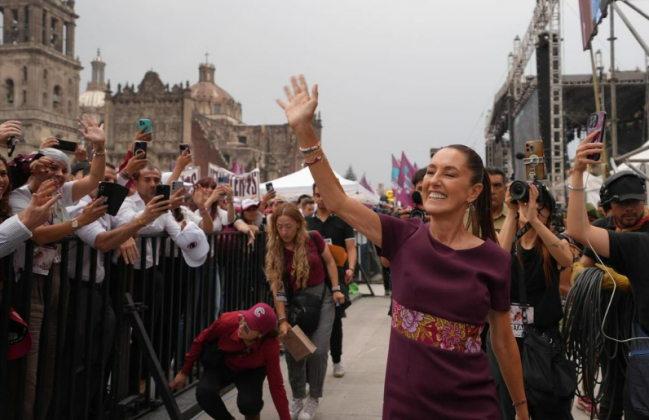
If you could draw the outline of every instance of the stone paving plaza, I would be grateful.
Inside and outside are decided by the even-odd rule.
[[[381,420],[383,394],[390,328],[390,319],[387,315],[390,300],[386,297],[380,296],[375,298],[368,297],[355,301],[348,311],[348,316],[344,321],[344,346],[343,363],[347,372],[344,378],[338,379],[333,377],[333,367],[329,358],[328,374],[325,383],[324,396],[320,401],[320,406],[315,419],[322,420]],[[262,420],[277,420],[278,416],[269,393],[266,381],[264,393],[265,406],[261,414]],[[245,419],[236,409],[236,390],[225,396],[227,407],[237,420]],[[288,395],[291,399],[291,393],[287,378],[286,363],[282,359],[281,363]],[[582,412],[574,409],[575,420],[585,420],[589,418]],[[384,294],[381,286],[373,285],[374,290],[380,295]],[[208,415],[199,416],[200,420],[210,420]]]

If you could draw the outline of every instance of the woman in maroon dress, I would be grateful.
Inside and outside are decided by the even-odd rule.
[[[480,332],[488,315],[491,328],[491,341],[519,419],[528,420],[519,352],[510,327],[509,310],[510,256],[497,245],[490,210],[490,184],[481,159],[472,149],[461,145],[449,146],[437,152],[431,160],[423,185],[426,211],[432,216],[432,223],[426,224],[419,220],[403,220],[374,213],[344,193],[326,159],[312,125],[319,94],[315,85],[310,96],[304,77],[292,78],[292,89],[285,87],[289,103],[278,102],[286,112],[289,123],[297,135],[305,160],[329,208],[382,249],[382,255],[391,261],[394,305],[385,389],[383,416],[387,420],[434,419],[500,419],[495,386],[490,376],[487,357],[481,350]],[[463,217],[468,208],[471,213],[473,232],[469,233],[463,225]]]

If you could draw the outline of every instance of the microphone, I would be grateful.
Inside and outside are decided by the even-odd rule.
[[[515,154],[515,158],[519,160],[521,160],[525,159],[525,154],[521,152],[519,152]]]

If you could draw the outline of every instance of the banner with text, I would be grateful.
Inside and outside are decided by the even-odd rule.
[[[233,190],[234,196],[241,199],[248,199],[259,200],[260,172],[258,168],[248,173],[236,174],[209,162],[208,176],[214,178],[218,183],[219,178],[227,178]]]
[[[188,168],[181,172],[180,179],[182,181],[185,183],[189,183],[190,184],[195,185],[200,178],[200,167],[195,167],[193,168]]]

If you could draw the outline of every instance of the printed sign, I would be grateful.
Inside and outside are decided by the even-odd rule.
[[[191,183],[189,184],[195,185],[200,178],[200,167],[195,167],[193,168],[189,168],[182,171],[180,176],[180,180],[186,183]]]
[[[519,338],[523,337],[524,331],[524,324],[523,319],[525,316],[525,324],[534,324],[534,307],[522,307],[516,304],[512,303],[510,310],[510,316],[511,326],[513,333],[515,337]]]
[[[211,163],[209,165],[209,173],[208,175],[216,180],[220,177],[227,177],[232,188],[235,197],[241,199],[248,199],[259,200],[260,173],[259,169],[256,169],[251,172],[242,174],[236,174]]]

